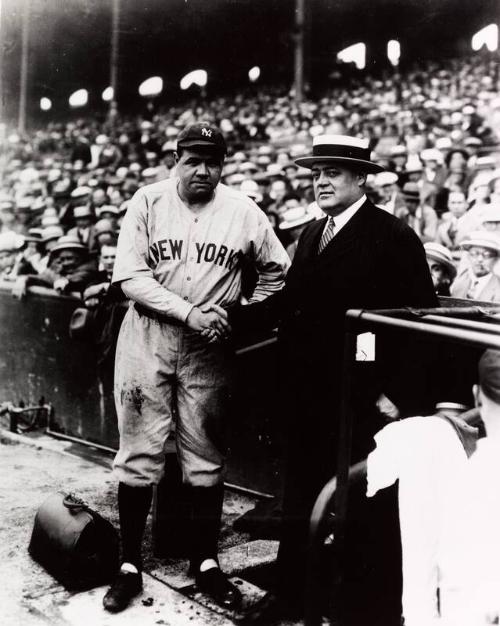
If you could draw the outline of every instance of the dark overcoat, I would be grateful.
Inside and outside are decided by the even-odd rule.
[[[278,327],[283,430],[286,442],[285,492],[283,505],[284,529],[278,561],[288,582],[294,581],[288,572],[300,570],[307,539],[307,524],[315,499],[324,483],[334,474],[338,413],[343,357],[345,314],[351,308],[370,309],[438,306],[422,244],[414,232],[400,220],[380,209],[367,200],[319,255],[318,246],[327,218],[313,222],[303,231],[283,290],[261,302],[242,307],[230,313],[230,322],[237,330]],[[382,391],[393,391],[397,404],[408,390],[393,382],[403,378],[398,364],[391,374],[387,368],[376,376],[381,384],[388,383]],[[387,352],[393,365],[399,361],[398,351],[392,346]],[[366,389],[357,387],[356,394],[362,397]],[[356,423],[354,437],[364,429]],[[295,577],[298,589],[302,582],[300,573]],[[411,356],[405,354],[404,361],[411,361]]]

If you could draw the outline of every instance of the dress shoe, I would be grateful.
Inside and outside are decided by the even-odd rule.
[[[241,603],[242,598],[241,593],[228,579],[226,575],[218,567],[214,567],[202,572],[200,570],[196,575],[195,580],[199,590],[211,597],[220,605],[225,608],[232,609],[238,608]]]
[[[117,577],[103,598],[103,605],[106,610],[115,613],[122,611],[127,607],[132,599],[142,591],[142,575],[139,573],[126,572],[120,571]]]
[[[301,618],[302,611],[293,603],[287,602],[279,596],[269,592],[266,594],[248,610],[242,619],[238,620],[238,624],[245,626],[267,626],[287,620],[296,620]]]

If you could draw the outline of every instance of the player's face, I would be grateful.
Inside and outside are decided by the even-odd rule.
[[[362,187],[366,179],[365,175],[360,174],[336,164],[325,161],[314,164],[311,171],[316,200],[321,209],[330,216],[336,217],[362,196],[363,192]]]
[[[211,151],[193,149],[184,149],[177,163],[176,173],[179,178],[179,192],[181,196],[191,202],[202,202],[210,200],[217,185],[220,179],[222,171],[223,160],[218,154]]]

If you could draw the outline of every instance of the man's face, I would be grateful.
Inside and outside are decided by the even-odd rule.
[[[15,221],[15,215],[13,210],[9,209],[3,209],[0,213],[0,222],[4,225],[8,226],[14,223]]]
[[[103,245],[101,249],[100,256],[100,262],[104,270],[112,273],[116,257],[116,247],[108,245]]]
[[[176,173],[179,178],[179,191],[182,197],[184,197],[190,202],[208,202],[212,197],[215,189],[220,180],[222,171],[223,159],[220,155],[212,150],[207,150],[194,147],[189,149],[184,149],[181,154],[177,163]]]
[[[411,215],[415,215],[416,212],[419,205],[419,200],[416,198],[412,198],[408,196],[405,196],[404,199],[405,205],[407,209]]]
[[[15,253],[11,251],[3,251],[1,252],[0,253],[0,271],[3,271],[9,268],[14,265],[15,259]]]
[[[468,255],[474,275],[478,277],[484,276],[492,271],[498,257],[496,251],[480,246],[473,246],[468,251]]]
[[[390,201],[393,193],[394,185],[384,185],[379,188],[379,192],[382,200],[386,202]]]
[[[363,195],[362,186],[366,180],[366,176],[355,172],[346,168],[330,162],[317,162],[313,166],[311,170],[316,201],[322,210],[330,216],[336,217]]]
[[[90,226],[92,221],[91,218],[86,216],[87,217],[81,217],[75,218],[75,222],[78,229],[84,229]]]
[[[286,185],[284,181],[279,180],[273,182],[271,186],[271,197],[275,199],[276,202],[281,202],[286,195],[287,189]]]
[[[454,217],[459,217],[465,214],[467,207],[467,202],[464,194],[456,192],[449,193],[448,204],[448,208]]]
[[[77,251],[69,250],[62,250],[57,257],[57,262],[60,268],[61,274],[66,275],[72,272],[77,268],[81,261],[80,256]]]
[[[443,265],[431,259],[427,259],[428,265],[433,283],[435,289],[447,281],[449,283],[448,274]]]

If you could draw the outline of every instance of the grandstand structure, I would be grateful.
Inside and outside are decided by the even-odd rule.
[[[208,72],[208,84],[202,95],[213,97],[247,87],[249,68],[261,68],[259,82],[265,85],[294,85],[300,97],[303,85],[309,94],[318,94],[330,86],[338,74],[337,54],[343,49],[359,42],[366,44],[366,72],[376,74],[392,69],[387,57],[387,41],[398,41],[401,47],[401,66],[426,59],[456,56],[470,51],[471,36],[486,25],[498,22],[498,3],[494,0],[302,0],[148,0],[68,0],[62,3],[57,0],[4,0],[2,4],[2,118],[9,121],[52,121],[69,114],[68,96],[78,89],[88,89],[89,97],[86,107],[78,111],[79,115],[106,109],[100,93],[112,83],[120,109],[137,110],[144,104],[138,93],[138,85],[149,76],[161,76],[165,85],[158,101],[169,105],[201,93],[196,85],[184,92],[179,87],[179,81],[187,72],[201,67]],[[51,111],[40,111],[40,98],[49,98],[52,104]]]

